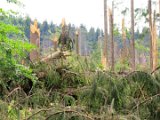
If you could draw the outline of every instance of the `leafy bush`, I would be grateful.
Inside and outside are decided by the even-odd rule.
[[[20,84],[25,82],[25,79],[30,79],[33,83],[36,79],[36,78],[34,74],[32,74],[32,70],[30,68],[25,66],[21,64],[22,60],[24,60],[27,56],[31,49],[34,48],[33,46],[23,40],[19,40],[19,36],[20,38],[24,38],[24,33],[17,27],[10,24],[7,24],[1,21],[0,22],[0,55],[1,53],[0,60],[0,78],[0,83],[5,89],[8,85],[8,81],[10,84],[10,82],[14,81]],[[9,19],[11,13],[9,12],[3,11],[3,9],[0,10],[1,17],[8,17]],[[8,1],[12,3],[17,3],[17,1]]]

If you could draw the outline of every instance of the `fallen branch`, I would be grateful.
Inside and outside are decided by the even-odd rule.
[[[6,96],[9,97],[10,96],[15,92],[19,90],[23,90],[22,89],[21,87],[18,87],[14,89]],[[26,95],[26,94],[25,93],[25,95]]]
[[[79,74],[65,69],[62,69],[62,71],[66,71],[64,72],[71,74],[78,76],[81,76]]]
[[[52,108],[48,108],[50,109],[42,109],[36,112],[30,116],[26,119],[23,120],[29,120],[33,117],[41,112],[43,112],[44,110],[44,112],[52,110]]]
[[[156,71],[160,69],[160,66],[158,67],[154,70],[150,73],[153,74],[156,72]]]
[[[94,120],[95,119],[90,116],[79,112],[75,110],[67,109],[69,108],[66,109],[62,107],[62,109],[61,107],[58,111],[57,109],[57,112],[55,112],[47,117],[45,120],[47,120],[53,116],[57,115],[58,114],[66,112],[67,113],[75,113],[75,114],[86,118],[90,120]],[[35,116],[36,115],[42,112],[50,111],[55,109],[53,106],[52,108],[44,109],[42,109],[34,113],[26,119],[23,120],[29,120]]]
[[[156,94],[156,95],[150,97],[141,102],[132,108],[132,110],[136,109],[137,107],[145,103],[150,100],[152,100],[157,97],[160,96],[160,94]]]
[[[95,119],[91,117],[87,115],[86,115],[74,110],[65,110],[63,111],[59,111],[52,114],[46,118],[46,120],[50,120],[48,119],[51,118],[51,117],[61,113],[67,112],[65,113],[75,113],[80,116],[84,117],[90,120],[94,120]]]

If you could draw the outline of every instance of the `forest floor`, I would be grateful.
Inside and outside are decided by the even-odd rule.
[[[142,71],[137,71],[129,73],[121,74],[99,70],[95,70],[97,66],[85,58],[74,55],[67,57],[67,59],[56,59],[45,62],[36,63],[31,65],[33,72],[38,78],[34,82],[27,78],[23,83],[8,83],[8,87],[6,88],[1,87],[0,113],[0,120],[138,120],[142,119],[151,120],[159,120],[160,116],[160,78],[159,69],[152,74],[148,72]]]

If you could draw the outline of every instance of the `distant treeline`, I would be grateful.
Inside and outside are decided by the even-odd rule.
[[[4,17],[6,18],[0,17],[0,20],[4,21],[5,23],[9,23],[15,25],[15,26],[19,26],[22,30],[24,30],[25,35],[29,40],[30,34],[30,24],[34,22],[33,21],[29,16],[24,17],[20,17],[10,16],[8,18]],[[101,32],[103,36],[103,30],[99,29],[101,28],[94,29],[96,28],[92,27],[88,30],[87,29],[82,23],[80,26],[76,26],[73,24],[69,23],[68,26],[70,35],[72,36],[70,37],[73,37],[75,33],[76,29],[81,28],[83,28],[84,31],[87,32],[87,40],[92,41],[96,41],[98,40],[98,36],[99,36]],[[45,20],[44,22],[43,20],[43,23],[38,22],[38,25],[40,29],[41,35],[41,40],[42,40],[47,36],[49,36],[56,32],[56,29],[60,29],[61,27],[61,25],[58,25],[53,22],[49,22]]]
[[[76,25],[69,23],[71,24],[68,24],[69,33],[71,38],[74,39],[76,30],[79,29],[80,33],[81,33],[79,38],[81,42],[80,41],[80,45],[83,49],[85,47],[84,46],[83,44],[87,44],[87,51],[89,51],[89,53],[95,49],[97,44],[98,38],[100,35],[103,39],[104,34],[102,29],[98,28],[91,27],[88,31],[86,27],[86,26],[82,24],[79,26],[74,26]],[[0,20],[6,22],[4,23],[12,24],[19,27],[24,33],[27,41],[28,40],[29,42],[30,36],[30,24],[34,22],[33,21],[29,16],[24,17],[20,17],[11,16],[7,17],[0,17]],[[38,22],[38,25],[40,29],[41,34],[41,38],[40,39],[42,44],[45,41],[54,39],[53,38],[53,36],[58,30],[60,33],[61,29],[61,25],[58,25],[53,22],[50,22],[50,23],[45,20],[43,23]],[[135,40],[139,43],[144,46],[149,46],[149,29],[147,28],[143,28],[142,32],[140,33],[138,29],[135,33]],[[116,28],[116,24],[115,26],[114,31],[114,40],[117,44],[118,48],[121,48],[122,46],[122,36],[120,30],[121,29]],[[129,45],[130,35],[130,31],[128,31],[127,42]],[[137,41],[140,39],[141,39],[141,41]],[[83,50],[82,49],[82,54],[83,52]]]

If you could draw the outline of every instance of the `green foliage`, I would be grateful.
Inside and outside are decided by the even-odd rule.
[[[135,43],[135,48],[140,52],[144,52],[142,53],[149,52],[149,48],[143,45],[142,41],[140,40],[136,40]]]
[[[127,39],[130,39],[131,35],[130,36],[130,31],[126,28],[125,30]]]
[[[126,7],[121,13],[121,15],[122,13],[125,17],[126,15],[129,10],[130,9]]]
[[[8,106],[9,105],[5,102],[1,100],[0,101],[0,115],[1,113],[0,118],[1,120],[6,119],[7,119],[7,116],[6,116],[8,112],[7,113]]]
[[[131,68],[129,66],[129,62],[126,58],[123,63],[120,61],[116,62],[115,66],[115,70],[118,72],[122,72],[127,71]]]
[[[18,0],[7,0],[7,2],[13,3],[17,4]]]
[[[120,35],[119,30],[115,25],[114,28],[113,32],[114,36],[119,36]]]
[[[103,88],[101,88],[97,87],[97,83],[95,82],[94,81],[92,87],[88,87],[88,88],[81,91],[82,92],[81,95],[79,99],[81,100],[82,104],[83,105],[87,106],[87,110],[91,112],[98,113],[103,109],[104,111],[104,106],[106,105],[107,95],[106,89],[105,91]]]
[[[13,24],[8,24],[2,21],[0,21],[0,55],[1,53],[0,60],[0,80],[1,86],[2,84],[5,89],[8,85],[8,82],[13,81],[14,81],[20,84],[25,83],[25,79],[29,79],[33,81],[33,83],[36,79],[36,76],[32,74],[32,70],[30,68],[23,65],[21,65],[21,61],[25,59],[32,48],[34,48],[33,46],[26,42],[21,40],[18,40],[24,37],[24,33],[17,27],[12,25]],[[5,18],[9,17],[11,16],[6,16],[11,13],[8,13],[2,10],[1,8],[0,15],[2,12],[2,16]],[[15,3],[18,1],[8,1],[11,2]]]
[[[102,53],[101,52],[102,48],[99,47],[101,46],[96,45],[96,46],[93,52],[91,53],[90,58],[88,61],[90,61],[90,65],[92,70],[99,69],[103,69],[103,67],[101,61],[101,57],[100,57]]]
[[[71,96],[67,95],[65,95],[63,99],[64,99],[64,102],[65,106],[74,106],[75,104],[75,98]]]
[[[11,19],[11,21],[6,21],[11,17],[9,12],[4,11],[0,8],[1,19],[4,18],[0,23],[0,76],[0,93],[3,100],[0,100],[0,119],[9,120],[21,120],[25,119],[32,120],[79,120],[110,119],[114,120],[121,119],[141,119],[158,120],[160,117],[160,97],[159,93],[160,89],[160,77],[159,70],[157,70],[151,75],[150,73],[139,71],[133,72],[127,75],[120,75],[116,73],[108,72],[103,72],[100,58],[101,54],[101,48],[95,44],[97,44],[97,39],[100,34],[100,30],[92,28],[87,32],[86,28],[82,26],[91,44],[91,49],[94,49],[90,56],[84,57],[78,56],[73,54],[65,59],[60,58],[60,59],[51,61],[48,63],[38,63],[26,66],[21,64],[21,61],[25,59],[30,51],[34,47],[25,41],[25,36],[29,37],[29,26],[31,22],[30,18],[26,18],[26,27],[18,28],[25,23],[23,19]],[[46,20],[42,25],[39,23],[43,37],[50,36],[53,32],[53,35],[60,36],[60,26],[49,25]],[[144,41],[136,40],[136,49],[140,52],[148,52],[147,44],[143,45]],[[121,68],[128,70],[128,61],[126,60],[122,66],[118,61],[116,65],[116,70],[121,71]],[[28,82],[30,79],[33,84],[29,90],[28,94],[25,93],[24,87]],[[119,30],[114,27],[114,35],[120,36]],[[127,38],[130,39],[130,32],[126,28]],[[8,2],[17,3],[17,0],[8,0]],[[141,40],[146,36],[141,34]],[[19,29],[24,29],[25,30],[25,34]],[[143,10],[142,16],[146,16]],[[128,10],[123,11],[124,15]],[[140,11],[136,8],[136,12]],[[14,22],[16,26],[12,26]]]
[[[11,25],[8,25],[2,22],[0,22],[0,50],[1,58],[0,56],[1,61],[0,63],[1,67],[0,69],[0,73],[2,76],[6,74],[6,70],[10,72],[11,72],[11,74],[7,74],[10,76],[5,76],[9,79],[14,79],[14,77],[12,76],[17,75],[13,73],[15,73],[22,70],[23,67],[23,72],[20,73],[23,73],[28,72],[26,68],[22,65],[20,66],[19,62],[23,59],[24,59],[27,54],[33,47],[28,43],[23,42],[19,40],[14,40],[8,37],[9,34],[22,34],[22,33],[18,28]]]

